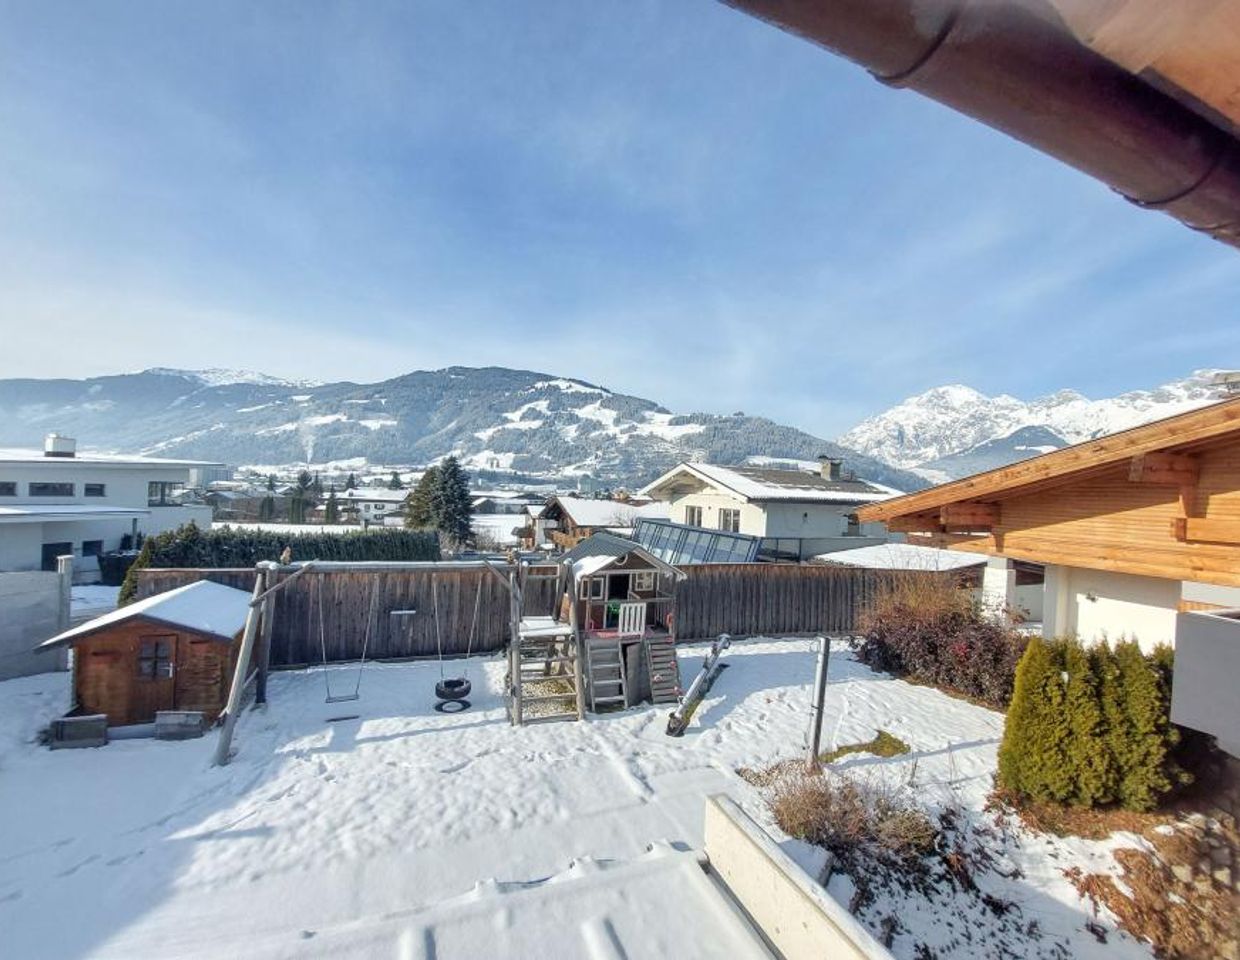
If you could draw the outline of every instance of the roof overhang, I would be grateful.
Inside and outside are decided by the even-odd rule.
[[[130,618],[114,620],[92,626],[89,622],[42,642],[35,647],[36,650],[44,650],[73,644],[91,638],[120,624],[141,621],[156,627],[178,633],[191,633],[220,643],[231,644],[238,636],[227,636],[211,631],[192,627],[143,613],[139,613]]]
[[[1240,248],[1240,97],[1235,80],[1240,62],[1240,0],[948,0],[722,0],[726,3],[855,61],[887,85],[916,90],[1095,177],[1138,206],[1160,210],[1222,242]]]
[[[138,519],[149,515],[151,511],[145,508],[87,508],[76,510],[51,506],[45,507],[33,507],[28,510],[23,506],[0,508],[0,524],[24,524],[109,519]]]

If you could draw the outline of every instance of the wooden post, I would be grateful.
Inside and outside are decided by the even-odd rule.
[[[520,602],[515,571],[510,571],[509,576],[511,631],[510,653],[511,657],[512,695],[512,710],[513,724],[520,726],[523,720],[521,681],[520,620]]]
[[[262,600],[261,613],[261,633],[255,703],[257,705],[265,705],[267,701],[267,682],[270,664],[275,600],[274,595],[269,594]]]
[[[585,712],[585,681],[584,670],[586,662],[585,651],[578,622],[576,597],[572,596],[569,603],[569,621],[572,631],[571,643],[575,658],[573,666],[575,674],[577,716],[579,720],[584,720]]]
[[[819,646],[815,679],[813,706],[813,716],[810,751],[808,765],[811,772],[818,772],[821,768],[820,759],[821,731],[827,683],[830,640],[824,636],[818,636]]]
[[[225,712],[224,719],[213,763],[218,766],[226,765],[229,760],[231,744],[255,639],[259,622],[261,616],[259,602],[265,591],[267,566],[261,563],[256,570],[255,584],[233,679]]]

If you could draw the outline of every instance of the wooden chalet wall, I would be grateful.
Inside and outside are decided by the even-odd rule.
[[[1135,464],[1126,462],[1077,478],[1031,490],[1018,489],[986,499],[998,505],[998,519],[986,536],[910,534],[910,542],[931,542],[960,550],[1008,556],[1038,562],[1240,587],[1240,439],[1189,453],[1197,472],[1195,483],[1181,485],[1168,476],[1143,479]]]
[[[271,666],[293,666],[321,661],[318,606],[321,592],[324,630],[328,661],[349,661],[361,657],[373,589],[378,589],[377,609],[367,651],[367,658],[429,657],[437,655],[432,574],[438,584],[440,632],[445,656],[466,653],[478,586],[483,590],[473,651],[486,652],[502,649],[510,638],[509,593],[484,567],[431,570],[429,565],[403,569],[393,565],[366,570],[357,567],[312,569],[275,595]],[[203,579],[252,592],[255,575],[254,569],[146,569],[139,572],[137,600]],[[557,581],[552,579],[530,579],[526,585],[526,615],[549,615]],[[556,567],[532,567],[530,574],[555,574]],[[415,616],[391,617],[391,611],[416,609]],[[276,583],[293,573],[291,569],[275,573]],[[509,567],[497,565],[506,577]]]
[[[674,612],[674,630],[677,640],[709,639],[725,633],[737,636],[827,633],[848,635],[857,631],[859,616],[879,586],[897,574],[842,566],[751,563],[690,565],[682,568],[688,577],[677,585]]]

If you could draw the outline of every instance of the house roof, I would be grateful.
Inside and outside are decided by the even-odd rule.
[[[120,467],[137,466],[170,467],[224,466],[223,462],[158,458],[132,455],[84,452],[78,452],[71,456],[49,457],[41,450],[22,448],[0,448],[0,462],[20,464],[41,464],[63,468],[78,464],[84,464],[93,467]]]
[[[821,562],[871,569],[887,570],[946,571],[985,565],[988,561],[987,556],[906,543],[887,543],[818,555],[814,559]]]
[[[683,462],[642,489],[641,494],[654,495],[679,476],[688,475],[707,485],[724,488],[746,501],[757,502],[773,501],[840,504],[867,503],[890,498],[896,490],[858,479],[831,480],[818,473],[803,470],[751,465],[721,466],[700,462]]]
[[[898,517],[931,511],[962,501],[997,499],[1079,478],[1092,472],[1103,471],[1134,457],[1157,452],[1191,452],[1194,448],[1222,438],[1240,436],[1240,398],[1220,402],[1097,439],[1084,442],[1003,467],[861,508],[857,514],[863,522],[887,521]]]
[[[686,575],[677,568],[667,563],[634,542],[611,533],[599,532],[580,542],[560,558],[561,563],[569,565],[575,579],[600,571],[631,554],[635,554],[661,572],[683,579]]]
[[[81,624],[41,643],[38,648],[42,649],[68,644],[112,626],[137,619],[144,619],[229,642],[244,626],[250,607],[251,596],[248,592],[205,580],[200,580],[117,609]]]
[[[390,502],[403,502],[408,496],[411,490],[407,489],[394,490],[386,488],[355,488],[337,492],[337,497],[342,500],[357,501]]]
[[[548,508],[557,503],[578,527],[629,529],[636,520],[644,517],[657,518],[667,518],[669,514],[668,504],[660,502],[649,503],[638,506],[622,501],[564,496],[554,498],[547,504]]]

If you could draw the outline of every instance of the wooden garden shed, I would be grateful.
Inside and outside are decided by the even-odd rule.
[[[214,722],[226,704],[251,597],[245,591],[203,580],[128,605],[57,635],[41,644],[38,649],[73,646],[74,714],[106,714],[110,727],[154,722],[156,712],[168,710],[200,710],[207,722]]]

